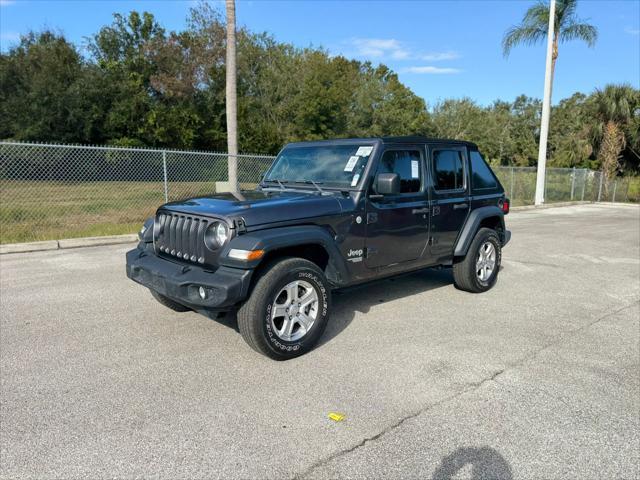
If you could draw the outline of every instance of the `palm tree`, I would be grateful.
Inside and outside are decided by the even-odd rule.
[[[237,131],[237,113],[236,68],[236,31],[235,8],[235,0],[226,0],[226,7],[227,23],[226,27],[227,33],[226,56],[226,112],[227,134],[228,156],[228,178],[230,187],[232,192],[238,191],[237,170],[237,156],[238,152]]]
[[[637,110],[640,106],[640,92],[627,84],[622,85],[607,85],[603,90],[597,89],[592,98],[595,119],[594,132],[594,139],[599,146],[598,153],[598,159],[607,181],[613,178],[617,173],[619,166],[618,159],[628,143],[636,143],[638,132],[634,125],[634,117],[638,115]]]
[[[556,4],[555,23],[552,56],[551,78],[552,86],[556,62],[558,55],[558,43],[576,39],[586,42],[589,47],[594,47],[598,34],[597,28],[576,17],[577,0],[557,0]],[[544,1],[540,1],[528,9],[519,25],[514,25],[506,31],[502,41],[503,53],[506,58],[514,47],[519,44],[534,45],[546,39],[548,31],[549,19],[549,4]]]

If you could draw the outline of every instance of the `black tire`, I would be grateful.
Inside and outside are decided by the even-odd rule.
[[[453,270],[453,274],[455,286],[462,290],[474,293],[481,293],[487,291],[493,287],[497,280],[501,262],[501,245],[500,240],[496,231],[488,228],[481,228],[476,234],[465,257],[454,260]],[[491,274],[485,281],[481,280],[476,271],[476,264],[480,252],[480,248],[488,242],[491,243],[495,249],[495,265]]]
[[[280,259],[266,266],[259,276],[249,297],[238,311],[237,316],[239,330],[243,338],[254,350],[275,360],[285,360],[299,356],[309,351],[315,346],[325,330],[330,312],[331,298],[330,287],[323,273],[318,266],[307,260],[289,257]],[[277,333],[276,319],[272,320],[272,308],[283,288],[295,281],[300,281],[311,286],[317,295],[317,301],[314,305],[316,317],[309,329],[301,338],[291,341],[285,341]],[[288,302],[281,305],[287,306]],[[299,325],[295,328],[303,328]]]
[[[165,296],[158,293],[150,289],[152,295],[159,303],[168,308],[174,311],[179,312],[186,312],[192,310],[187,307],[170,299]]]

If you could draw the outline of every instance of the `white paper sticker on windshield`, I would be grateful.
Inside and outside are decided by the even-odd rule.
[[[351,156],[348,161],[344,169],[345,172],[352,172],[355,166],[359,159],[359,156]]]
[[[356,173],[353,177],[351,184],[352,187],[357,185],[358,182],[360,177],[360,174]]]
[[[411,174],[412,178],[416,179],[419,178],[419,164],[417,160],[412,160],[411,163]]]
[[[370,155],[373,149],[373,146],[360,146],[357,151],[356,154],[358,156],[366,157]]]

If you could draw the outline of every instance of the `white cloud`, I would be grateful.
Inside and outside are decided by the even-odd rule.
[[[426,54],[418,56],[420,59],[426,61],[441,61],[452,60],[460,58],[460,55],[456,52],[450,51],[445,52],[439,52]]]
[[[636,36],[640,35],[640,29],[636,29],[629,27],[627,27],[623,30],[628,34]]]
[[[456,74],[461,72],[461,70],[456,68],[441,67],[429,66],[412,66],[399,70],[403,73],[426,74]]]
[[[395,39],[354,38],[351,42],[356,51],[356,54],[363,57],[376,58],[389,57],[397,59],[407,58],[409,52],[401,46],[401,42]]]
[[[398,60],[402,60],[410,58],[410,54],[411,53],[406,50],[402,49],[398,49],[391,52],[391,57],[394,59]]]
[[[386,59],[401,60],[447,61],[460,58],[460,54],[453,51],[449,51],[425,53],[421,53],[414,50],[405,43],[393,38],[386,39],[378,38],[353,38],[344,43],[349,45],[351,52],[346,52],[347,56],[352,56],[360,58],[382,60]]]

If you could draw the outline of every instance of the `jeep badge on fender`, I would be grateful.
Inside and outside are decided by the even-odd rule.
[[[309,352],[319,340],[330,318],[332,290],[414,270],[437,266],[451,267],[457,288],[473,293],[488,291],[497,281],[503,248],[511,238],[503,217],[509,210],[509,201],[496,177],[473,143],[412,136],[293,143],[285,146],[255,190],[225,193],[164,204],[142,227],[138,246],[126,254],[128,277],[150,289],[157,301],[174,311],[205,310],[213,312],[237,311],[238,327],[244,339],[255,350],[276,360],[288,359]]]

